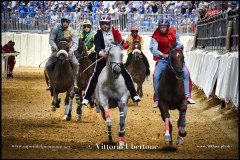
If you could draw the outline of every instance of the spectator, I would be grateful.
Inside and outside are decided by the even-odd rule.
[[[174,14],[175,4],[175,2],[170,2],[168,6],[168,14]]]
[[[198,7],[201,8],[205,8],[209,5],[204,1],[202,1],[200,2]]]
[[[188,9],[192,7],[192,3],[189,1],[184,1],[182,4],[182,9],[181,13],[184,15],[186,11],[186,9]]]
[[[158,9],[157,2],[155,0],[152,5],[152,11],[155,15],[157,13]]]
[[[222,4],[222,8],[220,12],[221,13],[226,13],[228,10],[228,5],[226,1],[223,1]]]
[[[211,15],[215,15],[219,14],[218,4],[217,6],[217,4],[213,4],[215,5],[213,6]]]
[[[7,77],[12,77],[13,79],[13,74],[12,74],[15,64],[16,60],[15,62],[15,56],[12,55],[8,57],[8,61],[7,65],[8,65]],[[14,42],[10,40],[7,44],[4,45],[2,49],[3,51],[3,53],[12,53],[16,52],[14,48],[15,42]]]
[[[228,12],[228,16],[229,14],[230,16],[236,14],[234,13],[238,13],[238,11],[237,6],[235,2],[232,2],[231,4],[231,8]]]
[[[208,14],[207,14],[205,9],[201,8],[199,11],[199,20],[204,20],[208,18]]]

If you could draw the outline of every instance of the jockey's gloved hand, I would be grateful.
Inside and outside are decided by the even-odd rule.
[[[99,52],[99,55],[104,58],[107,58],[108,54],[107,51],[103,50]]]
[[[73,56],[74,55],[74,51],[72,50],[70,50],[69,53],[70,56]]]
[[[92,53],[90,50],[88,51],[87,52],[88,55]]]
[[[58,49],[58,47],[56,46],[52,46],[51,49],[53,51],[57,51]]]

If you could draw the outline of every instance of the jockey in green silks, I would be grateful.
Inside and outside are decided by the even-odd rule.
[[[83,31],[81,31],[78,35],[78,39],[80,39],[83,43],[84,41],[84,44],[88,53],[89,57],[89,58],[93,63],[96,59],[95,46],[93,42],[94,40],[94,38],[95,32],[91,31],[92,25],[92,24],[89,20],[85,20],[83,23]]]

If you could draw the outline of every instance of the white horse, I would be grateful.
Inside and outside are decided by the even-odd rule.
[[[98,83],[96,89],[96,97],[97,107],[99,107],[101,111],[102,117],[106,122],[106,123],[108,130],[108,142],[112,142],[112,133],[111,128],[112,124],[111,122],[110,115],[109,106],[111,106],[111,100],[115,101],[119,109],[120,113],[120,120],[119,127],[120,125],[119,134],[119,147],[124,147],[125,145],[125,137],[124,139],[125,131],[125,120],[127,113],[129,94],[129,92],[125,84],[125,80],[121,74],[121,68],[123,55],[121,47],[118,45],[112,45],[109,49],[108,55],[107,62],[106,66],[103,69],[99,76]]]

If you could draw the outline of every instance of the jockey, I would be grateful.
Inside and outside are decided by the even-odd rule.
[[[7,72],[7,77],[13,77],[12,72],[14,68],[15,64],[15,57],[16,56],[12,55],[8,57],[8,65],[7,63],[9,70],[8,74]],[[14,42],[10,40],[7,44],[4,45],[2,49],[3,51],[3,53],[12,53],[16,52],[14,48],[15,42]]]
[[[97,54],[98,59],[102,57],[104,58],[99,61],[98,61],[95,67],[94,72],[90,78],[90,79],[87,86],[84,98],[82,102],[83,105],[87,105],[90,99],[90,98],[93,94],[97,84],[99,74],[100,74],[102,70],[106,65],[106,59],[108,55],[108,46],[115,42],[120,43],[122,44],[123,42],[121,35],[118,30],[117,30],[113,27],[111,27],[111,20],[110,16],[103,16],[99,22],[100,24],[100,28],[97,32],[94,37],[95,50]],[[125,79],[125,83],[127,87],[130,92],[132,100],[135,102],[141,101],[140,97],[138,96],[134,87],[133,81],[130,75],[126,70],[123,64],[121,64],[121,73],[124,79]]]
[[[93,43],[94,34],[95,34],[92,30],[91,32],[92,25],[90,21],[89,20],[85,20],[83,23],[83,31],[80,32],[78,36],[78,39],[81,39],[82,42],[84,42],[84,44],[86,47],[90,60],[93,62],[96,60],[96,56],[94,42]]]
[[[154,103],[153,107],[157,107],[158,105],[158,100],[159,96],[158,91],[160,77],[162,73],[166,68],[168,63],[167,61],[168,55],[172,48],[173,48],[174,44],[177,44],[176,48],[183,48],[183,46],[180,42],[179,35],[176,31],[176,30],[170,27],[170,24],[168,19],[161,19],[158,23],[158,27],[153,34],[151,40],[149,49],[153,55],[153,58],[156,62],[153,80],[154,80],[154,89],[155,93],[154,98]],[[191,88],[192,86],[189,73],[185,65],[184,64],[183,70],[184,78],[184,82],[185,96],[189,104],[196,104],[194,103],[196,102],[191,99]]]
[[[138,36],[138,32],[139,28],[135,26],[134,25],[131,29],[132,34],[128,36],[126,41],[124,45],[121,47],[124,49],[129,49],[127,50],[128,56],[128,57],[124,65],[126,69],[130,63],[132,58],[133,58],[133,53],[132,55],[134,43],[136,41],[140,41],[141,49],[143,48],[143,39],[139,34]],[[150,68],[149,70],[150,66],[149,63],[146,57],[141,50],[141,54],[143,57],[143,61],[145,65],[146,69],[146,78],[149,82],[150,76],[149,78],[150,72]]]
[[[73,29],[69,27],[69,23],[71,22],[71,19],[68,15],[61,17],[61,24],[57,26],[54,27],[50,33],[49,39],[49,43],[51,47],[52,51],[52,53],[47,62],[45,66],[45,70],[50,81],[51,81],[51,76],[48,76],[52,73],[53,69],[53,66],[56,64],[57,60],[56,53],[58,50],[57,46],[60,41],[61,38],[65,38],[69,40],[70,49],[69,50],[70,59],[69,60],[71,64],[73,67],[74,88],[77,88],[77,73],[79,64],[74,54],[74,51],[77,50],[78,46],[78,40],[76,34],[73,30]],[[51,86],[49,82],[47,90],[51,90]]]

